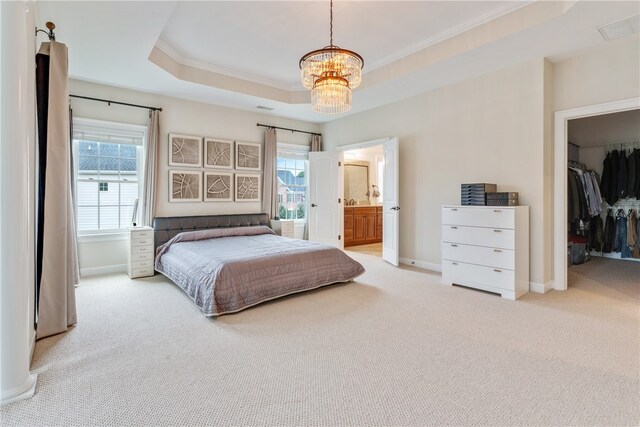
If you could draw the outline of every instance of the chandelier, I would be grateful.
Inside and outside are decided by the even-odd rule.
[[[364,63],[363,58],[355,52],[338,47],[333,44],[333,0],[330,0],[330,44],[321,49],[312,51],[304,55],[299,61],[302,83],[305,88],[311,90],[312,108],[314,112],[331,114],[350,111],[352,103],[352,91],[361,83],[361,73]]]

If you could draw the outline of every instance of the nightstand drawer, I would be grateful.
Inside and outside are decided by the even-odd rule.
[[[152,247],[153,245],[153,237],[152,235],[149,237],[135,237],[135,238],[132,236],[130,243],[132,247],[141,246],[147,246]]]
[[[131,268],[131,272],[130,277],[133,278],[141,277],[150,276],[154,275],[154,269],[152,265],[150,266],[145,266],[137,268]]]
[[[151,248],[148,249],[150,250],[138,251],[134,252],[134,251],[131,252],[131,256],[130,261],[131,259],[132,264],[136,262],[143,261],[149,261],[153,262],[154,260],[153,251],[152,253]],[[147,249],[144,247],[136,247],[133,249]]]
[[[153,247],[150,245],[146,245],[142,246],[133,246],[130,248],[130,252],[132,257],[139,254],[148,253],[153,257],[154,253],[153,251]]]

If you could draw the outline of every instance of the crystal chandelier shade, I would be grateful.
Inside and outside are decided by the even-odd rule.
[[[301,78],[303,86],[307,89],[312,91],[312,109],[317,112],[331,114],[349,111],[351,107],[351,90],[359,86],[361,82],[361,73],[364,63],[363,58],[355,52],[333,45],[333,0],[330,4],[330,45],[306,54],[300,59]]]
[[[317,79],[311,92],[312,104],[312,110],[319,113],[332,114],[345,112],[350,110],[352,101],[352,92],[349,86],[348,80],[342,77],[336,76],[328,76]]]

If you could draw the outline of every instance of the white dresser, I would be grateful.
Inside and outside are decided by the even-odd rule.
[[[504,207],[484,206],[442,206],[442,279],[445,284],[458,284],[500,294],[504,298],[515,300],[529,291],[529,206]]]
[[[127,251],[127,271],[130,278],[136,278],[154,275],[154,232],[152,227],[141,226],[139,227],[129,227],[129,239]]]

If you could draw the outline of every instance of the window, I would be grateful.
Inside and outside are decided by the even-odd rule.
[[[143,126],[79,119],[74,119],[73,136],[76,194],[77,229],[79,234],[90,234],[123,230],[131,224],[134,204],[139,197],[142,185],[141,178],[143,146],[146,130]]]
[[[278,144],[278,152],[277,165],[279,216],[282,219],[290,219],[305,220],[307,211],[307,184],[308,152],[308,148],[282,144]]]

